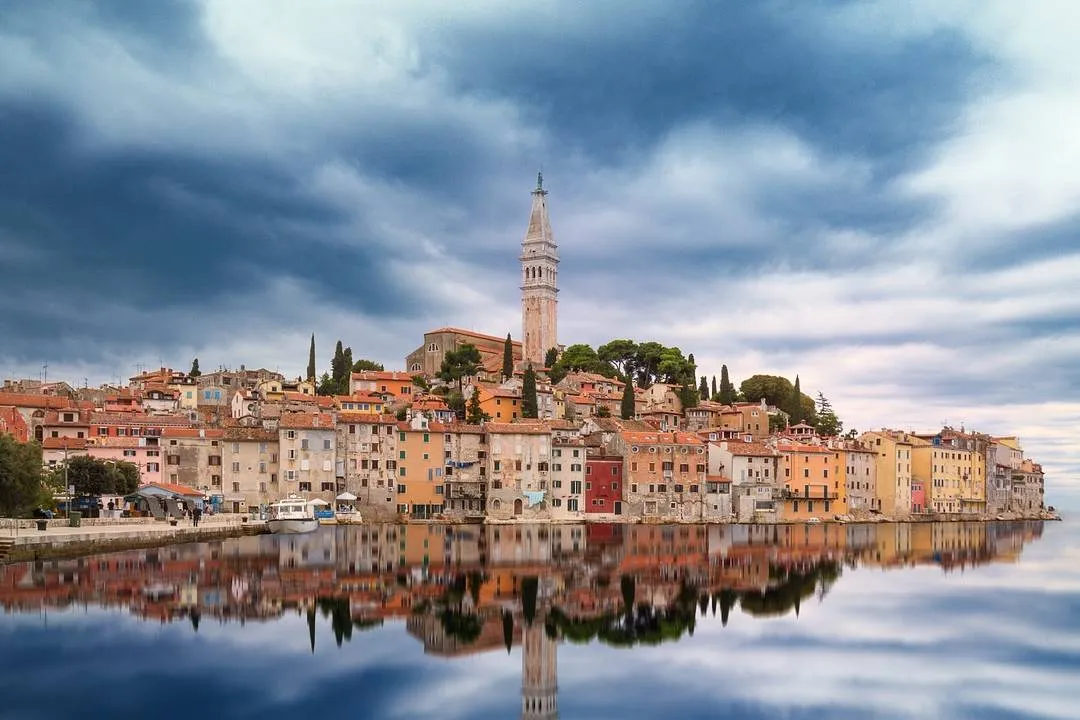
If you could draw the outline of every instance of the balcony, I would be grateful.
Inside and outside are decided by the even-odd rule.
[[[840,497],[837,492],[824,486],[813,486],[802,491],[792,490],[784,488],[780,490],[780,497],[786,500],[836,500]]]

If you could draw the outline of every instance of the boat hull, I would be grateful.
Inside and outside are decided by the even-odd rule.
[[[318,528],[319,524],[318,520],[314,518],[281,518],[277,519],[272,519],[267,521],[267,526],[271,533],[276,534],[300,534],[312,532]]]

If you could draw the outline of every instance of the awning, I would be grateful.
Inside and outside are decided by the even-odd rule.
[[[344,492],[336,497],[337,500],[342,501],[353,501],[357,500],[357,496],[348,492]]]
[[[316,498],[312,500],[311,499],[310,504],[318,506],[322,506],[329,505],[329,502],[320,498]]]

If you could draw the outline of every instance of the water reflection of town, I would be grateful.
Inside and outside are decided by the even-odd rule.
[[[289,612],[306,614],[313,653],[316,623],[329,621],[338,647],[358,633],[392,620],[404,620],[408,633],[424,644],[425,652],[446,658],[522,646],[522,718],[557,717],[556,649],[559,642],[600,642],[616,646],[657,644],[693,634],[698,615],[719,614],[725,626],[733,609],[756,617],[799,613],[800,603],[815,595],[823,599],[846,568],[936,565],[948,572],[987,563],[1016,560],[1024,544],[1041,536],[1041,522],[844,525],[699,526],[621,525],[398,525],[325,527],[310,535],[245,537],[215,542],[118,553],[71,560],[29,562],[0,566],[0,601],[7,612],[41,612],[74,605],[125,607],[146,620],[190,622],[195,632],[204,620],[248,622],[272,619]]]

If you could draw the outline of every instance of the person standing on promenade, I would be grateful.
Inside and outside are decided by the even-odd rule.
[[[192,513],[193,521],[193,526],[198,527],[202,514],[202,508],[197,506],[193,510],[193,515]]]

